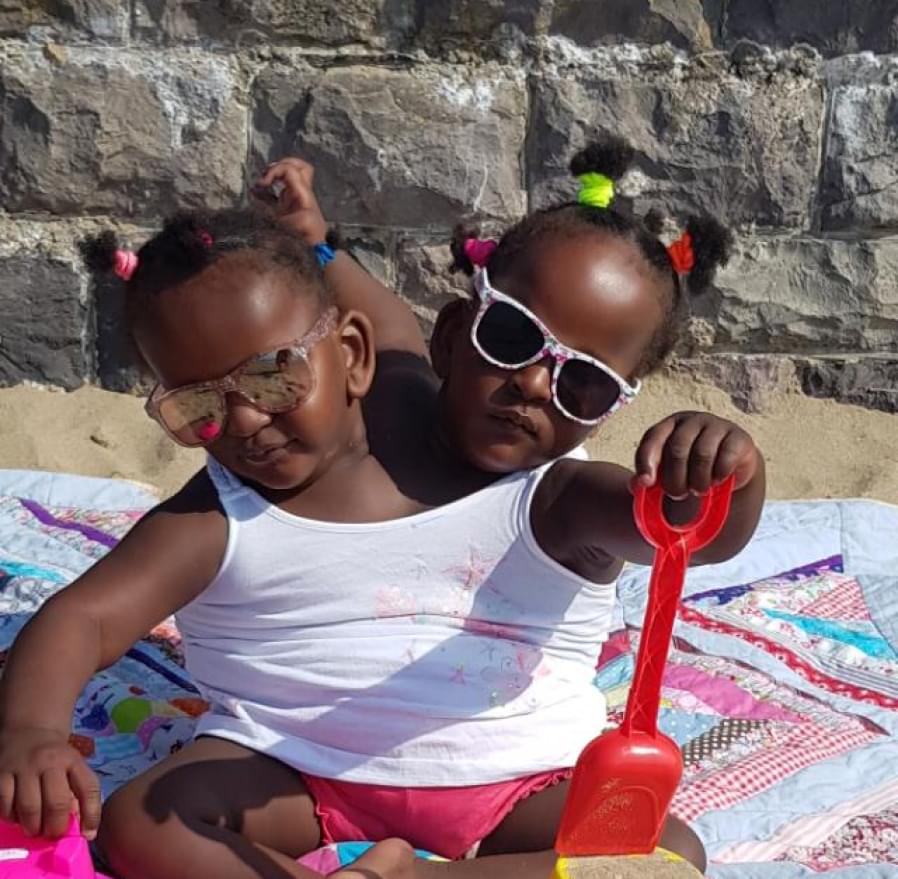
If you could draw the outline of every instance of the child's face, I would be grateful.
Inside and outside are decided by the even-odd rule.
[[[632,376],[664,315],[658,291],[659,279],[633,243],[610,235],[591,235],[543,240],[516,271],[489,278],[494,287],[521,302],[542,321],[562,344],[600,360],[625,379]],[[451,446],[473,465],[490,472],[503,473],[538,466],[563,455],[584,441],[593,428],[566,418],[551,399],[552,361],[548,359],[521,369],[506,369],[489,364],[478,354],[470,339],[477,304],[465,307],[458,305],[441,317],[433,343],[434,364],[444,381],[441,399],[441,424]]]
[[[303,282],[284,271],[260,273],[243,254],[225,257],[177,288],[166,290],[142,312],[135,330],[136,344],[165,390],[222,378],[256,355],[281,350],[308,332],[323,312],[314,291],[296,290]],[[274,490],[296,489],[319,475],[340,455],[364,444],[365,433],[357,400],[367,391],[373,369],[369,327],[362,321],[343,318],[335,329],[313,347],[307,357],[315,378],[311,393],[290,411],[274,415],[255,408],[237,393],[226,394],[227,411],[223,432],[206,447],[217,460],[246,480]]]

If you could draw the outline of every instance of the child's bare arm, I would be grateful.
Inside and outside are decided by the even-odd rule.
[[[687,523],[698,511],[696,495],[704,492],[713,484],[735,473],[735,489],[727,522],[715,541],[693,556],[693,564],[717,563],[730,558],[747,545],[758,523],[765,495],[765,471],[763,458],[748,434],[732,423],[704,413],[680,413],[659,423],[646,434],[636,454],[636,473],[609,463],[561,461],[545,477],[535,499],[531,520],[540,545],[559,562],[589,578],[610,581],[616,577],[623,561],[650,564],[655,550],[641,537],[634,521],[632,487],[636,480],[650,486],[659,480],[669,496],[666,515],[673,524]]]
[[[92,836],[99,821],[99,796],[95,778],[68,742],[74,702],[92,675],[117,660],[151,628],[195,597],[213,578],[225,547],[227,525],[202,484],[203,473],[179,494],[147,515],[113,551],[68,587],[49,600],[22,631],[11,650],[0,686],[0,815],[18,820],[30,833],[62,834],[75,799],[80,807],[83,831]]]
[[[325,267],[325,275],[336,296],[340,309],[355,309],[367,314],[374,327],[377,351],[401,351],[427,358],[427,347],[419,325],[411,309],[395,293],[372,276],[345,252],[337,252],[335,259]],[[309,163],[297,158],[286,158],[271,165],[260,180],[257,190],[268,191],[276,184],[281,187],[276,203],[276,209],[282,220],[289,225],[311,246],[323,242],[327,233],[327,223],[322,214],[314,193],[314,169]]]

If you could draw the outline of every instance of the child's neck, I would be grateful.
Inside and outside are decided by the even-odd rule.
[[[397,490],[395,485],[381,465],[371,454],[363,431],[361,437],[354,438],[328,459],[301,485],[291,489],[279,490],[256,485],[255,490],[270,502],[286,512],[305,518],[329,522],[350,523],[386,521],[415,512]]]

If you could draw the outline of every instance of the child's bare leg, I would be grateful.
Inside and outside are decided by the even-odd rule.
[[[564,782],[524,799],[481,845],[476,859],[443,865],[445,872],[461,879],[544,879],[550,876],[555,860],[553,847],[569,784]],[[680,855],[691,862],[703,873],[706,865],[704,849],[699,839],[689,827],[677,818],[669,817],[661,839],[661,846]]]
[[[320,832],[312,800],[296,771],[276,761],[224,740],[203,737],[144,774],[115,794],[104,807],[98,842],[115,873],[125,879],[309,879],[319,875],[295,863],[295,858],[319,846]],[[399,877],[410,874],[414,860],[409,846],[397,841],[387,841],[374,848],[357,865],[358,870],[385,877]],[[345,872],[346,878],[364,874]]]

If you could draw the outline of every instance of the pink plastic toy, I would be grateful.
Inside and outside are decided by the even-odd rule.
[[[78,818],[73,816],[65,835],[61,839],[53,840],[26,836],[18,824],[0,821],[0,879],[103,879],[94,870],[87,843],[80,832]]]

